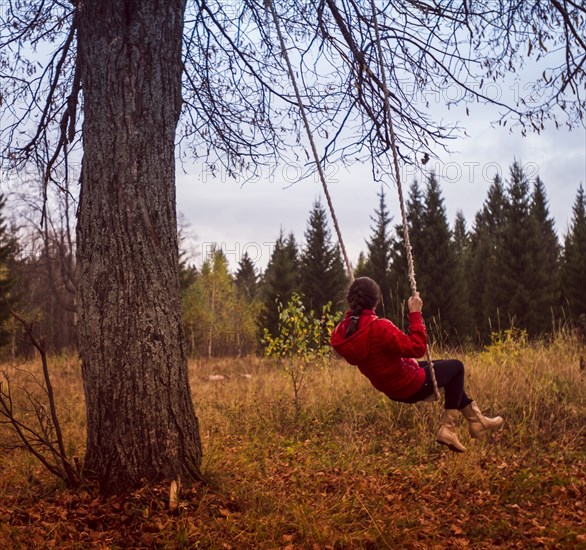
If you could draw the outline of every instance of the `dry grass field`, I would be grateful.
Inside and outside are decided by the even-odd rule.
[[[269,361],[257,358],[193,361],[189,367],[204,449],[204,471],[209,482],[184,490],[179,508],[172,512],[167,509],[167,487],[146,487],[131,496],[101,499],[90,486],[76,491],[66,490],[42,469],[38,461],[22,450],[8,450],[13,435],[0,425],[0,548],[231,548],[235,549],[450,548],[586,548],[586,372],[580,370],[580,355],[586,353],[571,336],[561,334],[548,343],[529,344],[508,334],[483,352],[457,354],[466,363],[469,392],[488,414],[501,414],[507,420],[503,430],[483,440],[470,440],[462,423],[460,433],[468,452],[457,456],[434,442],[440,408],[438,404],[405,405],[394,403],[375,391],[355,369],[337,360],[309,371],[300,396],[301,409],[295,408],[290,380]],[[52,359],[54,384],[69,454],[82,456],[84,440],[84,409],[79,366],[75,358]],[[13,384],[35,391],[31,373],[38,373],[38,364],[3,365]]]

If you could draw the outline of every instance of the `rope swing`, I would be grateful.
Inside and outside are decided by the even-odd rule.
[[[381,43],[377,14],[374,0],[370,0],[374,26],[381,81],[383,86],[385,119],[388,130],[393,161],[395,180],[398,194],[403,227],[403,234],[408,266],[408,276],[412,295],[417,294],[417,285],[415,274],[414,264],[408,228],[408,223],[402,188],[394,128],[392,121],[388,86],[386,80],[386,74],[384,66],[384,58]],[[426,345],[426,357],[429,367],[434,390],[435,399],[439,400],[440,396],[430,351],[430,346]]]
[[[380,38],[380,33],[374,0],[370,0],[374,25],[380,75],[384,96],[384,115],[389,137],[394,169],[394,177],[396,183],[403,226],[404,243],[407,257],[409,282],[412,296],[417,292],[417,285],[415,275],[414,264],[408,228],[408,221],[404,202],[394,128],[392,121],[389,94],[384,67],[384,58]],[[324,192],[343,256],[350,281],[354,280],[353,274],[327,184],[325,174],[317,150],[313,136],[313,133],[308,121],[305,108],[285,44],[280,25],[272,0],[266,0],[265,5],[270,10],[278,37],[282,56],[285,60],[290,80],[293,86],[298,106],[303,122],[306,134],[310,143],[314,160]],[[426,348],[426,359],[428,363],[433,384],[435,400],[439,400],[440,396],[428,344]],[[365,69],[372,74],[370,68],[366,65]]]

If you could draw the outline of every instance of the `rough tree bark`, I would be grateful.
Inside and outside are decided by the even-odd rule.
[[[103,0],[99,2],[80,2],[77,7],[78,59],[84,100],[83,157],[77,239],[79,317],[79,335],[87,409],[88,435],[85,468],[105,493],[128,491],[143,482],[179,478],[188,482],[200,477],[201,447],[198,424],[189,391],[178,278],[178,246],[175,195],[175,131],[181,107],[182,62],[181,58],[184,0]]]

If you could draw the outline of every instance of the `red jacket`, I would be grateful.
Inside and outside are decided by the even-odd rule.
[[[414,359],[423,356],[426,350],[426,332],[421,313],[415,312],[409,314],[409,334],[405,334],[388,319],[380,318],[371,310],[363,310],[358,323],[358,330],[346,339],[346,331],[351,321],[351,312],[347,313],[345,318],[333,331],[330,342],[334,349],[347,361],[358,368],[370,381],[375,388],[396,401],[408,398],[421,388],[425,380],[425,372]]]

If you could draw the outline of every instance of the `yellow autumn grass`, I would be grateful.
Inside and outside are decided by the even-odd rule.
[[[586,355],[584,347],[570,333],[560,333],[548,343],[530,343],[516,333],[507,333],[484,351],[462,354],[434,350],[435,359],[457,356],[466,366],[468,391],[488,414],[502,414],[506,423],[502,431],[488,438],[472,441],[460,426],[461,439],[469,450],[457,456],[434,443],[441,404],[406,405],[392,402],[372,388],[367,380],[354,368],[335,358],[325,367],[310,369],[300,395],[301,409],[296,408],[290,380],[270,360],[255,357],[190,361],[189,368],[193,397],[200,424],[204,455],[203,470],[211,482],[198,504],[190,504],[174,524],[157,535],[159,547],[253,548],[304,547],[391,548],[404,546],[424,548],[448,542],[451,547],[490,543],[506,547],[512,539],[522,546],[525,535],[511,530],[511,514],[532,504],[538,512],[514,520],[542,526],[540,537],[571,548],[583,535],[570,517],[547,525],[543,500],[549,490],[579,498],[585,482],[575,478],[585,460],[586,396],[586,372],[580,370],[580,356]],[[71,455],[82,456],[85,426],[80,368],[75,357],[61,357],[51,360],[58,409]],[[42,469],[27,453],[16,451],[0,455],[0,494],[37,492]],[[19,366],[3,365],[16,391],[17,384],[39,393],[31,373],[39,377],[39,364],[31,362]],[[213,520],[197,521],[198,507],[209,506]],[[0,428],[0,442],[5,443],[12,437],[6,427]],[[30,414],[21,395],[15,400],[24,415]],[[481,518],[496,511],[505,515],[487,522]],[[219,496],[224,504],[215,509],[209,495]],[[483,512],[474,516],[466,507],[467,501]],[[443,507],[450,506],[450,517],[445,516]]]
[[[340,447],[350,448],[367,433],[375,446],[378,438],[409,438],[409,445],[425,453],[434,440],[435,428],[441,405],[437,403],[411,406],[392,402],[376,391],[358,371],[341,360],[333,358],[328,366],[311,369],[301,391],[301,413],[295,410],[291,382],[270,359],[247,357],[236,359],[202,359],[189,361],[189,371],[194,402],[199,419],[207,465],[212,466],[214,454],[223,444],[223,436],[271,437],[276,434],[291,438],[308,437],[327,430],[341,442]],[[457,357],[465,362],[467,390],[487,414],[502,414],[507,423],[501,437],[514,446],[538,445],[551,440],[561,441],[583,436],[586,416],[586,372],[580,369],[579,358],[586,355],[584,347],[570,335],[561,333],[549,343],[529,342],[510,333],[483,351],[464,354],[448,351],[434,351],[435,359]],[[78,360],[73,356],[65,355],[51,359],[51,373],[57,399],[58,412],[71,453],[80,456],[83,451],[85,420],[82,384]],[[42,401],[40,365],[35,361],[16,365],[5,363],[1,369],[10,379],[16,408],[23,420],[32,419],[33,412],[21,388],[25,388]],[[1,441],[5,443],[13,439],[10,428],[3,426],[0,432]],[[24,458],[26,465],[35,462]]]
[[[313,425],[317,430],[330,429],[349,443],[366,431],[378,437],[392,437],[394,433],[412,436],[413,444],[424,449],[435,436],[434,427],[441,406],[437,403],[411,406],[392,402],[372,388],[368,381],[354,368],[335,358],[326,368],[317,368],[309,372],[301,393],[302,413],[298,416],[293,406],[293,391],[287,378],[269,359],[254,359],[195,361],[190,364],[193,393],[203,432],[210,444],[225,434],[233,435],[287,433],[311,435]],[[449,351],[435,352],[437,358],[458,357],[465,363],[467,391],[487,414],[502,414],[507,421],[502,437],[513,445],[540,444],[545,441],[583,436],[585,413],[585,392],[586,372],[580,370],[579,358],[586,353],[579,343],[568,334],[561,334],[548,343],[529,343],[524,339],[508,334],[483,351],[463,355]]]

